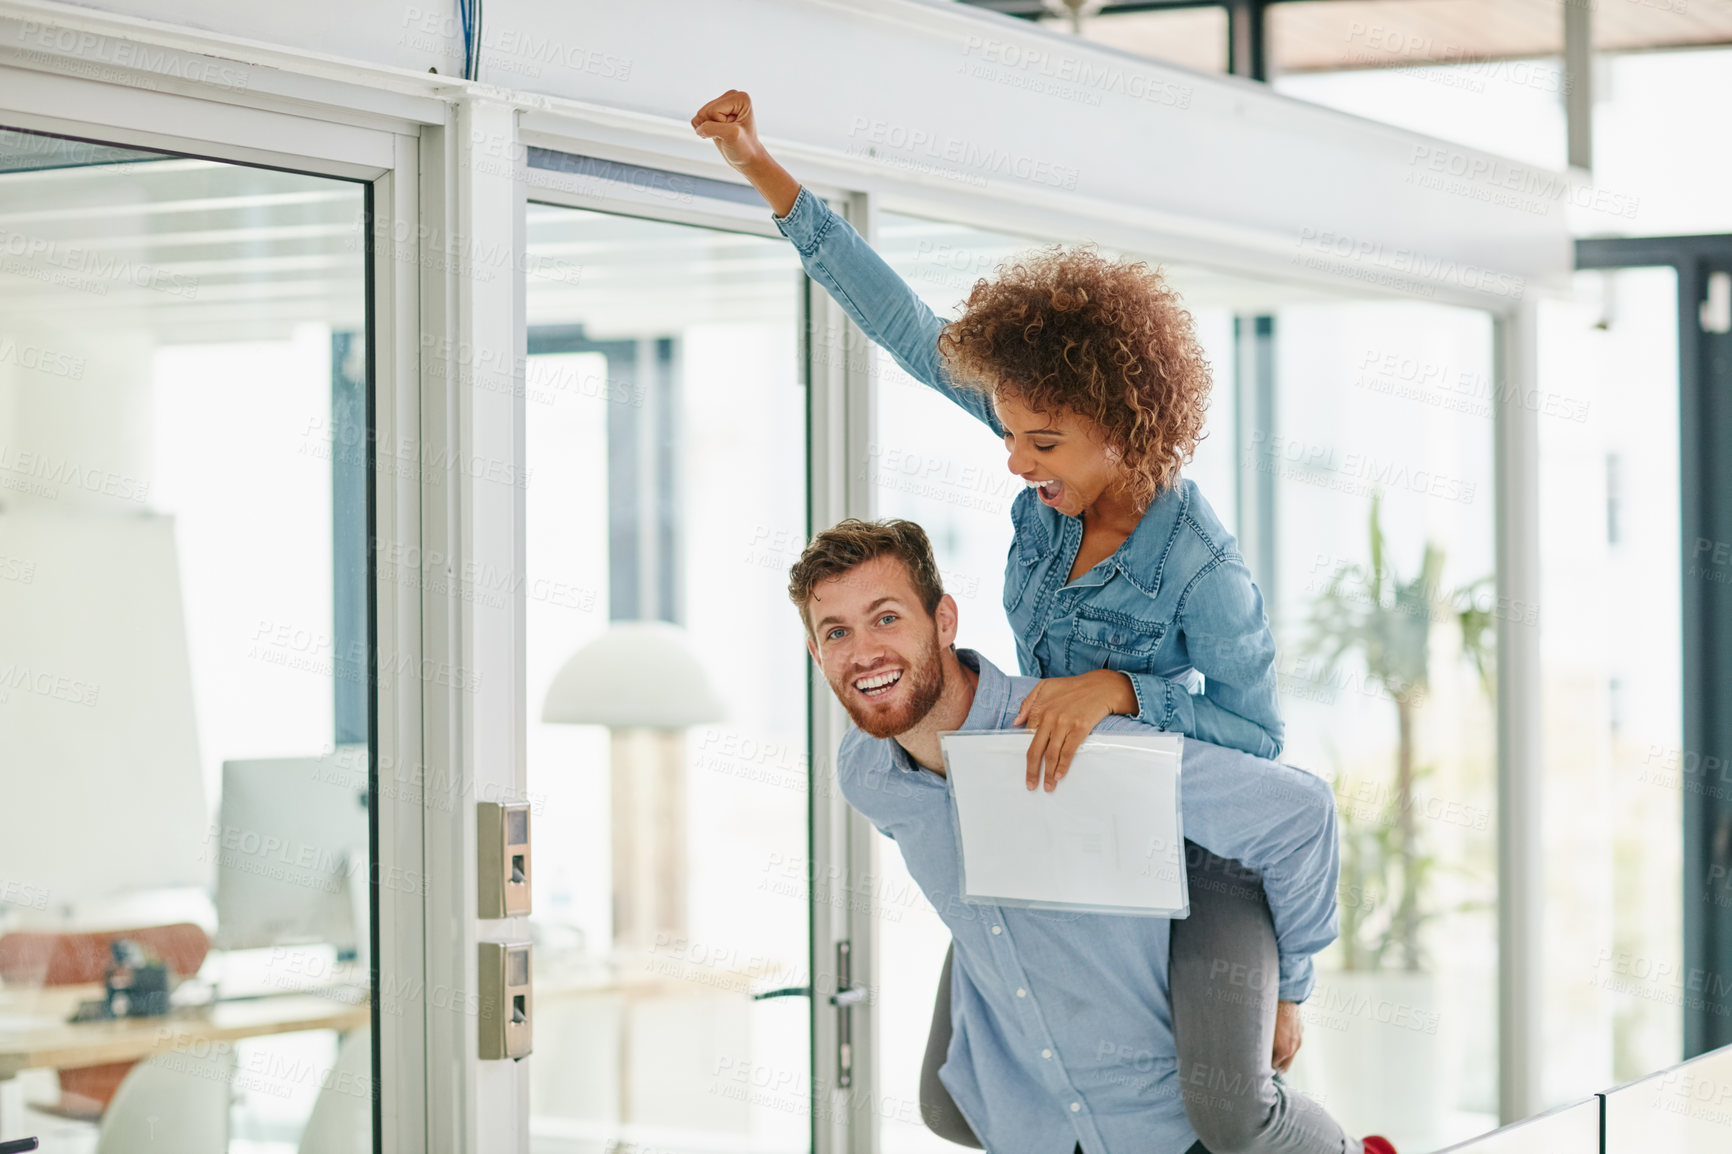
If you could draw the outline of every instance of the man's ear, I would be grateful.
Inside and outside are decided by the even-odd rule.
[[[817,650],[815,642],[809,631],[806,638],[806,644],[808,651],[815,663],[822,669],[822,663]]]
[[[954,641],[958,632],[958,607],[952,596],[946,593],[941,598],[935,610],[939,645],[941,649],[949,647]]]

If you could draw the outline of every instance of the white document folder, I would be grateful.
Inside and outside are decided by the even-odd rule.
[[[1182,735],[1170,733],[1090,735],[1078,748],[1066,775],[1052,792],[1026,789],[1026,758],[1032,730],[948,731],[940,735],[959,847],[964,902],[1182,918],[1189,912],[1179,792]]]

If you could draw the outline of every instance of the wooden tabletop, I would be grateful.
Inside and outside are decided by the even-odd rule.
[[[201,1042],[225,1041],[319,1029],[349,1030],[369,1025],[371,1012],[363,989],[355,1003],[309,993],[291,993],[176,1010],[168,1016],[69,1023],[64,1019],[77,999],[64,996],[0,1001],[0,1080],[9,1079],[21,1070],[36,1068],[56,1069],[141,1059]],[[86,987],[65,987],[86,993]]]

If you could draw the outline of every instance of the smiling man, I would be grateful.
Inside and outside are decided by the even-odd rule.
[[[1275,929],[1276,956],[1259,972],[1219,974],[1210,991],[1222,1008],[1184,1007],[1176,1020],[1168,998],[1169,919],[968,904],[960,899],[959,857],[938,736],[948,730],[1009,728],[1037,679],[1007,676],[975,651],[957,648],[958,606],[943,589],[926,534],[914,522],[849,520],[815,536],[791,571],[789,593],[806,626],[809,651],[855,724],[841,743],[837,775],[846,800],[896,842],[911,874],[954,935],[949,1004],[952,1031],[936,1075],[972,1135],[994,1154],[1132,1154],[1230,1154],[1235,1150],[1279,1150],[1302,1154],[1394,1154],[1384,1138],[1349,1138],[1320,1107],[1283,1087],[1271,1069],[1272,1033],[1233,1052],[1262,1054],[1261,1066],[1177,1058],[1174,1028],[1204,1036],[1248,1019],[1223,1007],[1257,997],[1301,1002],[1312,992],[1312,955],[1336,937],[1337,846],[1333,794],[1321,779],[1297,769],[1192,739],[1184,742],[1179,803],[1187,841],[1260,875]],[[1111,714],[1094,733],[1152,731],[1134,717]]]

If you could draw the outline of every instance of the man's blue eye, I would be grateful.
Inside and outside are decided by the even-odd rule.
[[[827,639],[835,640],[838,635],[844,631],[840,628],[836,628],[831,630],[827,636]]]
[[[879,619],[881,623],[887,621],[891,621],[895,620],[896,615],[892,614],[885,614]]]

